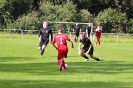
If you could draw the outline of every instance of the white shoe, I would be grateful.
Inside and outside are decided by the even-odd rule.
[[[103,59],[99,58],[100,61],[103,61],[101,60]]]
[[[90,59],[86,59],[83,61],[88,61]]]

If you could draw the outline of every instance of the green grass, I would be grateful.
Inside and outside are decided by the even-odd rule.
[[[68,42],[69,48],[68,58],[66,59],[65,60],[69,67],[69,68],[66,72],[62,72],[58,71],[57,59],[57,52],[51,44],[50,43],[46,49],[44,56],[40,58],[39,55],[40,51],[37,49],[38,45],[38,41],[39,42],[37,38],[33,39],[18,39],[0,38],[0,88],[132,88],[133,86],[133,44],[131,43],[127,43],[105,42],[101,42],[102,46],[94,46],[95,50],[94,55],[99,57],[103,59],[103,61],[99,62],[96,61],[92,59],[91,60],[85,63],[83,58],[78,56],[78,43],[74,43],[75,47],[73,50],[70,46],[70,42],[69,44]],[[94,41],[93,44],[95,43]]]

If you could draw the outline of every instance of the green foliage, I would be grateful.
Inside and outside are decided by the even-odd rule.
[[[20,29],[25,30],[35,30],[36,29],[37,31],[38,27],[39,25],[40,27],[39,23],[37,15],[38,15],[37,12],[31,12],[33,13],[29,13],[28,15],[23,15],[20,17],[13,23],[12,28]],[[10,26],[10,28],[11,28],[11,27]]]
[[[115,9],[107,8],[109,9],[105,9],[105,10],[100,12],[97,17],[96,19],[99,23],[100,21],[100,24],[102,24],[104,28],[103,31],[108,32],[106,31],[117,32],[125,32],[124,29],[128,21],[125,13],[122,13]]]
[[[82,22],[86,22],[84,23],[91,22],[89,23],[93,22],[93,19],[92,14],[91,14],[86,10],[84,9],[79,11],[81,12],[79,13],[81,18],[80,17],[81,21]]]
[[[65,4],[61,5],[57,5],[53,6],[51,3],[47,2],[42,2],[40,6],[41,16],[43,16],[43,20],[44,19],[52,21],[62,21],[66,22],[69,21],[73,21],[74,17],[76,13],[76,10],[75,5],[72,4],[72,2],[69,2]]]
[[[18,16],[20,16],[27,13],[31,10],[32,6],[32,0],[6,0],[6,2],[5,2],[2,0],[1,2],[0,0],[0,5],[2,2],[2,5],[0,9],[1,9],[0,14],[0,20],[1,18],[0,23],[1,25],[5,25],[2,27],[6,28],[9,28],[9,25],[12,25],[12,22],[18,18]]]

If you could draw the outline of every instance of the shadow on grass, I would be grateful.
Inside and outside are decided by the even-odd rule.
[[[44,62],[46,61],[40,62],[32,62],[31,58],[19,57],[0,57],[0,62],[3,62],[1,63],[0,64],[0,72],[1,74],[3,72],[8,73],[12,72],[12,74],[17,73],[21,73],[21,74],[25,73],[29,73],[27,75],[32,77],[36,76],[39,77],[43,76],[44,77],[52,76],[59,77],[59,75],[61,75],[67,77],[71,77],[68,75],[71,75],[76,76],[74,75],[78,73],[85,74],[83,73],[89,74],[91,73],[95,75],[96,74],[106,75],[111,74],[118,74],[123,72],[126,73],[130,73],[130,72],[126,70],[130,70],[132,71],[133,64],[128,64],[127,62],[121,61],[106,61],[98,62],[94,61],[82,62],[68,62],[69,68],[67,72],[62,72],[58,71],[58,66],[56,62]],[[64,80],[59,81],[58,78],[54,80],[50,79],[49,80],[32,78],[31,79],[25,78],[17,78],[20,80],[15,80],[15,78],[7,80],[7,76],[6,79],[1,79],[1,76],[0,78],[0,87],[3,88],[62,88],[60,87],[65,88],[107,88],[105,87],[112,88],[121,88],[125,87],[126,88],[130,88],[132,83],[131,82],[125,83],[120,81],[114,80],[112,81],[114,82],[95,81],[87,80],[89,81],[83,80],[79,81],[79,80],[74,82],[69,80],[70,81],[62,81]],[[29,63],[23,63],[23,61],[27,61],[27,59]],[[6,63],[9,62],[10,62],[11,61],[16,63]],[[15,61],[21,62],[22,63],[17,63]],[[77,79],[79,78],[77,77],[76,77]],[[31,62],[29,62],[30,60]]]
[[[8,62],[12,61],[12,63],[6,63],[0,63],[0,72],[17,72],[26,73],[30,73],[38,75],[57,75],[59,74],[57,62],[47,62],[49,61],[45,62],[46,61],[40,62],[32,62],[32,58],[16,57],[0,57],[0,62]],[[93,61],[94,62],[90,61],[92,62],[87,61],[89,62],[67,62],[67,63],[69,67],[68,71],[66,72],[69,73],[73,74],[78,73],[86,73],[90,74],[88,73],[99,74],[117,74],[122,72],[127,73],[131,73],[129,72],[132,71],[133,71],[132,66],[133,68],[133,64],[129,64],[128,62],[120,61],[103,61],[99,62]],[[13,63],[14,62],[16,61],[20,62],[22,63]],[[24,63],[21,61],[27,61],[27,63],[24,62]],[[129,71],[127,70],[131,70],[130,71]]]
[[[4,80],[0,81],[1,84],[0,85],[2,88],[131,88],[133,87],[127,84],[131,84],[132,83],[117,82],[109,82],[111,83],[107,82],[94,81],[92,82],[82,82],[84,81],[78,82],[63,81],[49,80]],[[128,86],[125,86],[126,85]]]

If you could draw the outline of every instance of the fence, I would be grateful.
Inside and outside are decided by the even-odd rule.
[[[37,39],[38,35],[38,30],[28,30],[14,29],[0,29],[0,38],[12,38],[16,39],[14,38],[19,39]],[[133,42],[133,34],[128,34],[114,33],[102,33],[101,43],[102,42]],[[73,33],[68,31],[65,31],[65,33],[73,39],[74,37]],[[91,38],[92,36],[91,41],[94,42],[96,38],[95,37],[93,33],[91,36]],[[54,36],[57,32],[58,31],[53,31]]]

